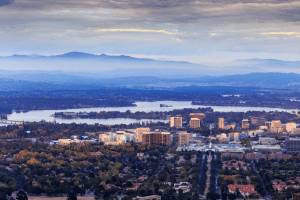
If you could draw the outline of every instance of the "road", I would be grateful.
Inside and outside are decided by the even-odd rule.
[[[205,197],[209,191],[210,182],[211,170],[211,163],[212,159],[211,152],[209,152],[209,155],[207,161],[207,167],[208,169],[206,175],[207,173],[206,186],[205,190],[204,192]]]
[[[215,176],[216,181],[215,184],[215,193],[219,193],[218,186],[218,182],[217,181],[218,177],[218,173],[217,164],[215,167],[217,172]],[[215,154],[214,156],[215,160],[217,160],[217,156]]]
[[[197,186],[197,193],[200,197],[200,186],[201,176],[203,168],[204,161],[206,156],[206,154],[203,154],[202,161],[200,169],[199,178]]]
[[[252,166],[255,172],[257,177],[258,177],[262,184],[264,191],[265,189],[266,194],[265,198],[269,200],[271,200],[271,199],[265,187],[264,183],[263,183],[261,178],[258,172],[257,171],[257,170],[252,160],[251,162]]]
[[[167,159],[164,164],[160,170],[157,174],[155,178],[156,179],[160,173],[162,170],[163,172],[163,168],[164,169],[167,162]],[[172,148],[172,153],[174,149],[177,145],[177,142],[176,141]]]

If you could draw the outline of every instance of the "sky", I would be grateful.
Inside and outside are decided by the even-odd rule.
[[[300,1],[277,0],[146,0],[5,0],[0,0],[0,55],[27,54],[55,55],[75,51],[98,54],[103,53],[114,55],[129,55],[166,60],[184,60],[199,63],[217,64],[237,59],[248,59],[255,58],[288,60],[292,61],[300,60]]]

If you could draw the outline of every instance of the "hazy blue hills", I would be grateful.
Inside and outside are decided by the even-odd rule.
[[[79,52],[71,52],[65,54],[49,56],[31,55],[20,55],[4,56],[0,57],[0,66],[5,66],[1,69],[21,70],[52,70],[75,71],[95,72],[115,70],[130,70],[126,76],[130,75],[131,71],[142,69],[152,69],[152,72],[159,71],[163,69],[171,69],[176,71],[181,69],[198,70],[203,70],[208,68],[203,65],[197,64],[181,61],[162,61],[150,59],[142,58],[136,58],[129,56],[122,55],[118,56],[107,55],[105,54],[97,55]],[[163,72],[159,73],[163,75]],[[190,71],[189,74],[193,74]]]
[[[111,78],[133,76],[153,76],[163,78],[197,78],[205,76],[219,76],[239,74],[278,72],[286,72],[300,73],[300,61],[284,61],[268,59],[260,59],[236,60],[228,63],[224,66],[210,66],[182,61],[165,61],[143,58],[136,58],[131,56],[121,55],[109,55],[103,54],[99,55],[80,52],[70,52],[65,54],[48,56],[34,55],[24,55],[0,56],[0,65],[2,69],[19,70],[39,70],[54,71],[58,70],[72,72],[77,72],[82,76],[92,76],[88,73],[94,74],[93,77],[100,78]],[[71,74],[77,76],[76,73]]]
[[[268,70],[276,68],[282,69],[287,68],[288,71],[289,67],[291,69],[299,69],[300,65],[300,61],[285,61],[273,59],[247,59],[243,60],[236,60],[231,63],[232,65],[237,66],[256,67]]]
[[[39,90],[43,91],[60,90],[85,90],[107,88],[121,88],[144,89],[175,90],[179,90],[188,88],[203,87],[241,87],[262,88],[285,89],[300,89],[300,75],[293,73],[256,73],[237,75],[231,75],[218,77],[206,76],[195,78],[187,78],[183,77],[179,78],[163,78],[151,76],[136,76],[112,78],[99,78],[87,73],[83,76],[78,73],[71,74],[61,71],[18,71],[12,71],[0,70],[0,91],[22,91]]]
[[[185,79],[193,79],[192,83],[203,84],[216,84],[235,85],[239,83],[244,84],[254,83],[257,87],[263,87],[266,83],[271,84],[275,78],[283,83],[285,88],[285,84],[295,85],[299,84],[294,75],[288,75],[272,74],[265,80],[265,74],[271,72],[291,72],[300,74],[300,61],[284,61],[269,59],[259,59],[237,60],[227,63],[226,66],[209,66],[182,61],[165,61],[143,58],[136,58],[131,56],[121,55],[117,56],[103,54],[99,55],[80,52],[70,52],[64,54],[48,56],[36,55],[24,55],[0,56],[0,68],[12,70],[10,71],[0,70],[0,77],[18,80],[54,82],[67,83],[76,83],[78,82],[86,84],[98,84],[98,79],[126,77],[133,77],[148,76],[166,79],[181,79],[180,83]],[[291,83],[286,83],[291,79]],[[238,75],[243,73],[245,76]]]

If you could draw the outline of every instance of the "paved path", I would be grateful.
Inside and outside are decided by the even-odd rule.
[[[206,174],[207,176],[206,183],[206,187],[204,193],[205,198],[207,193],[208,193],[210,184],[211,168],[211,163],[212,157],[210,152],[207,160],[207,167],[208,169]]]

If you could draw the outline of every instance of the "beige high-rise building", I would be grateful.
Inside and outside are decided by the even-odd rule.
[[[242,129],[249,129],[250,125],[250,123],[248,119],[243,119],[242,122]]]
[[[200,119],[198,118],[191,118],[189,124],[190,127],[193,128],[199,128],[200,126]]]
[[[142,142],[142,137],[143,133],[150,132],[150,129],[148,128],[138,128],[135,130],[136,136],[136,142]]]
[[[296,123],[290,122],[291,123],[287,123],[286,126],[286,131],[289,132],[293,132],[291,131],[297,127]]]
[[[170,120],[170,127],[182,127],[182,117],[171,117]]]
[[[219,118],[218,121],[218,126],[220,129],[224,129],[224,118]]]
[[[180,132],[179,134],[179,138],[178,143],[179,141],[179,146],[186,145],[190,144],[189,143],[189,136],[187,132]]]
[[[271,127],[269,128],[281,128],[281,121],[279,120],[273,120],[271,123]]]

